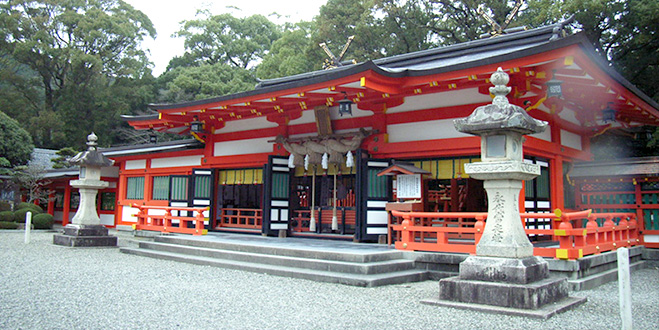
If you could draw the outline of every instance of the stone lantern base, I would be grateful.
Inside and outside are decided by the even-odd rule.
[[[439,299],[421,301],[427,304],[505,314],[532,317],[545,319],[576,306],[586,301],[586,297],[569,297],[567,278],[550,278],[547,262],[539,257],[530,257],[519,259],[511,258],[471,256],[460,264],[459,276],[444,279],[440,280]]]
[[[83,225],[69,224],[64,227],[64,233],[54,235],[53,242],[55,245],[59,245],[71,247],[117,247],[117,237],[109,235],[108,230],[104,225]]]

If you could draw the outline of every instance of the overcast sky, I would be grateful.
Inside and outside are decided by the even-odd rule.
[[[326,0],[221,0],[124,0],[147,15],[153,23],[157,33],[157,39],[147,38],[143,43],[143,48],[150,51],[149,59],[154,63],[154,77],[159,75],[165,70],[170,58],[184,54],[183,38],[172,38],[171,35],[179,29],[179,23],[184,20],[194,19],[197,9],[209,9],[213,14],[230,13],[238,17],[244,17],[259,14],[267,17],[274,12],[283,16],[279,20],[274,16],[269,17],[271,21],[280,24],[286,21],[292,22],[309,21],[318,14],[319,8],[327,2]],[[241,8],[239,10],[230,7]]]

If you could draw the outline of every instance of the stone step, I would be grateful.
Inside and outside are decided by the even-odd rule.
[[[345,249],[338,248],[334,249],[329,249],[324,246],[320,249],[314,245],[314,240],[304,239],[299,239],[304,243],[292,244],[290,240],[285,244],[275,244],[263,243],[261,237],[252,241],[246,238],[238,244],[234,241],[224,241],[213,238],[188,238],[184,236],[176,236],[156,236],[154,242],[174,244],[196,247],[263,254],[304,258],[352,262],[374,262],[401,259],[405,259],[404,252],[392,249],[379,251],[365,252],[364,251],[354,252],[354,250],[365,246],[360,244],[350,243],[351,248]]]
[[[371,274],[378,274],[389,273],[414,269],[414,261],[405,259],[397,259],[368,262],[360,262],[329,260],[314,258],[298,257],[294,257],[278,254],[266,254],[258,252],[247,252],[214,248],[210,248],[176,244],[156,242],[140,242],[139,247],[143,249],[182,254],[187,255],[233,261],[272,265],[286,267],[307,269],[343,273],[362,274],[366,275]]]
[[[617,281],[618,275],[618,268],[613,268],[615,269],[611,269],[592,274],[588,276],[577,279],[568,279],[568,283],[570,290],[575,291],[590,290],[595,288],[599,286],[613,281]],[[639,262],[630,263],[630,272],[645,268],[646,266],[646,261],[637,261]]]
[[[344,273],[332,271],[301,268],[287,266],[257,263],[242,261],[212,258],[213,257],[191,255],[165,251],[160,251],[142,248],[126,248],[121,248],[121,252],[136,255],[201,265],[205,265],[253,272],[264,273],[272,275],[304,279],[323,282],[336,283],[355,286],[369,287],[404,283],[427,280],[427,272],[413,269],[404,270],[381,274],[360,274]]]

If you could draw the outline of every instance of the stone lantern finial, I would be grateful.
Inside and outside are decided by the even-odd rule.
[[[97,142],[98,138],[93,131],[92,133],[87,136],[87,138],[88,142],[86,143],[89,147],[88,150],[96,150]]]
[[[490,80],[494,87],[490,87],[489,90],[491,94],[495,95],[492,104],[500,108],[504,108],[510,104],[506,96],[511,91],[511,87],[508,87],[507,85],[510,79],[508,74],[500,67],[491,75]]]

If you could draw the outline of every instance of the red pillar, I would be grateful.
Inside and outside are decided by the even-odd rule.
[[[66,184],[64,195],[63,211],[62,222],[62,226],[66,226],[69,222],[70,205],[71,199],[71,190],[70,181]]]

